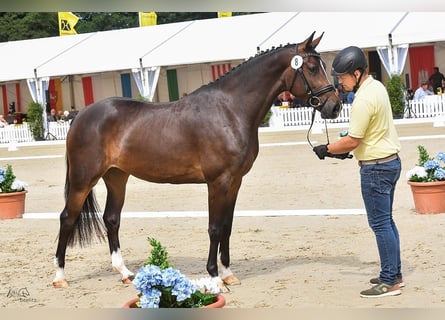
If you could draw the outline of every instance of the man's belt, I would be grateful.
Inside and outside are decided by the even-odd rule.
[[[383,158],[370,160],[359,160],[358,163],[360,167],[364,165],[373,165],[380,164],[392,161],[393,160],[398,159],[398,154],[396,153],[389,156]]]

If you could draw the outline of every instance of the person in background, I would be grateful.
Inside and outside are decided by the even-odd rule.
[[[347,95],[346,103],[348,104],[352,104],[355,97],[355,93],[352,91],[350,91]]]
[[[288,91],[283,91],[285,92],[282,92],[278,95],[273,104],[276,106],[286,106],[290,107],[295,97]]]
[[[354,155],[360,168],[361,192],[366,212],[368,223],[375,235],[380,261],[380,275],[370,279],[371,288],[361,291],[360,296],[366,298],[392,296],[401,294],[400,287],[404,286],[401,270],[400,243],[399,234],[393,216],[393,203],[396,185],[401,173],[401,161],[398,155],[401,147],[393,120],[392,110],[387,90],[383,84],[367,73],[368,62],[364,52],[356,46],[350,46],[340,51],[336,56],[332,64],[331,74],[338,77],[345,90],[355,92],[355,97],[351,107],[350,120],[348,134],[333,143],[315,146],[313,150],[321,161],[327,157],[332,157],[343,159],[349,158],[349,152],[354,151]]]
[[[434,67],[434,72],[429,78],[429,80],[433,88],[434,95],[435,94],[442,93],[443,89],[443,81],[445,81],[445,79],[444,75],[440,72],[438,67]]]
[[[429,81],[425,80],[423,81],[422,81],[421,85],[415,92],[413,98],[415,100],[420,100],[425,98],[426,96],[434,94],[428,88],[428,82]]]
[[[50,114],[48,117],[48,121],[52,122],[56,122],[56,121],[60,120],[57,114],[56,109],[51,109]]]
[[[9,125],[7,121],[5,120],[4,116],[0,114],[0,128],[3,128],[7,126],[8,125]]]
[[[342,103],[346,103],[347,99],[347,93],[344,89],[344,87],[340,84],[338,84],[336,88],[336,93],[339,98],[340,99]]]

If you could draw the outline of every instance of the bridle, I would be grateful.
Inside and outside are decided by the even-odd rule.
[[[313,125],[316,113],[316,107],[322,109],[326,103],[328,99],[327,97],[323,103],[319,96],[329,92],[335,92],[335,88],[331,83],[314,91],[311,87],[303,71],[303,67],[305,59],[309,57],[315,57],[322,61],[320,54],[315,52],[311,53],[306,53],[302,55],[298,55],[298,45],[297,43],[295,48],[296,52],[296,56],[293,58],[300,63],[295,62],[295,66],[291,64],[294,71],[294,75],[290,86],[288,91],[292,92],[291,90],[295,84],[298,75],[300,76],[303,82],[306,92],[308,96],[306,104],[312,107],[313,109],[310,126],[307,133],[307,140],[311,147],[314,148],[309,138],[310,133]],[[327,129],[327,123],[325,118],[325,125],[327,141],[327,144],[329,144],[329,137]]]
[[[313,52],[315,53],[307,53],[302,55],[298,55],[298,43],[295,50],[297,54],[296,57],[301,57],[301,63],[294,68],[294,75],[290,86],[288,91],[292,92],[291,90],[295,84],[298,75],[300,75],[302,79],[307,95],[308,95],[307,104],[308,105],[314,108],[323,107],[325,103],[329,100],[327,99],[322,103],[319,97],[324,94],[331,91],[335,92],[335,88],[331,83],[317,90],[313,91],[303,71],[304,60],[309,57],[317,57],[321,62],[321,57],[319,53]],[[293,58],[297,60],[299,59]]]

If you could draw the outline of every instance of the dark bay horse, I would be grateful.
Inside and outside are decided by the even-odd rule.
[[[108,239],[112,266],[122,274],[122,281],[127,284],[135,275],[126,268],[121,254],[118,234],[127,181],[130,175],[150,182],[178,184],[191,183],[206,183],[208,187],[208,233],[210,241],[207,264],[207,270],[211,277],[218,277],[228,284],[240,283],[230,270],[229,244],[235,204],[243,176],[249,172],[259,152],[258,127],[270,108],[275,97],[282,91],[289,91],[320,112],[323,118],[337,118],[341,110],[341,103],[328,79],[324,63],[315,49],[323,36],[314,39],[315,32],[302,43],[290,44],[259,53],[235,68],[219,79],[198,89],[180,100],[168,103],[149,103],[123,98],[109,98],[87,107],[78,114],[69,131],[66,142],[67,162],[67,173],[65,190],[66,204],[60,216],[60,229],[55,259],[56,275],[52,285],[56,287],[68,287],[64,271],[67,245],[86,245],[96,238]],[[101,177],[105,183],[107,191],[106,205],[102,217],[93,193],[93,188]],[[222,268],[218,271],[218,252]]]

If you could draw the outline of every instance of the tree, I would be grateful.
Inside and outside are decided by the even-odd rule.
[[[50,13],[32,12],[28,13],[6,12],[2,12],[0,15],[0,42],[14,41],[19,40],[40,38],[56,36],[59,36],[57,13]]]
[[[0,14],[0,42],[59,36],[58,17],[57,12],[51,12],[47,13],[39,12],[4,12]],[[85,33],[139,27],[139,21],[138,12],[72,12],[80,19],[74,28],[79,33]],[[158,12],[157,24],[163,24],[186,21],[215,18],[217,17],[217,12]],[[232,15],[241,15],[250,13],[241,13],[233,12]]]

